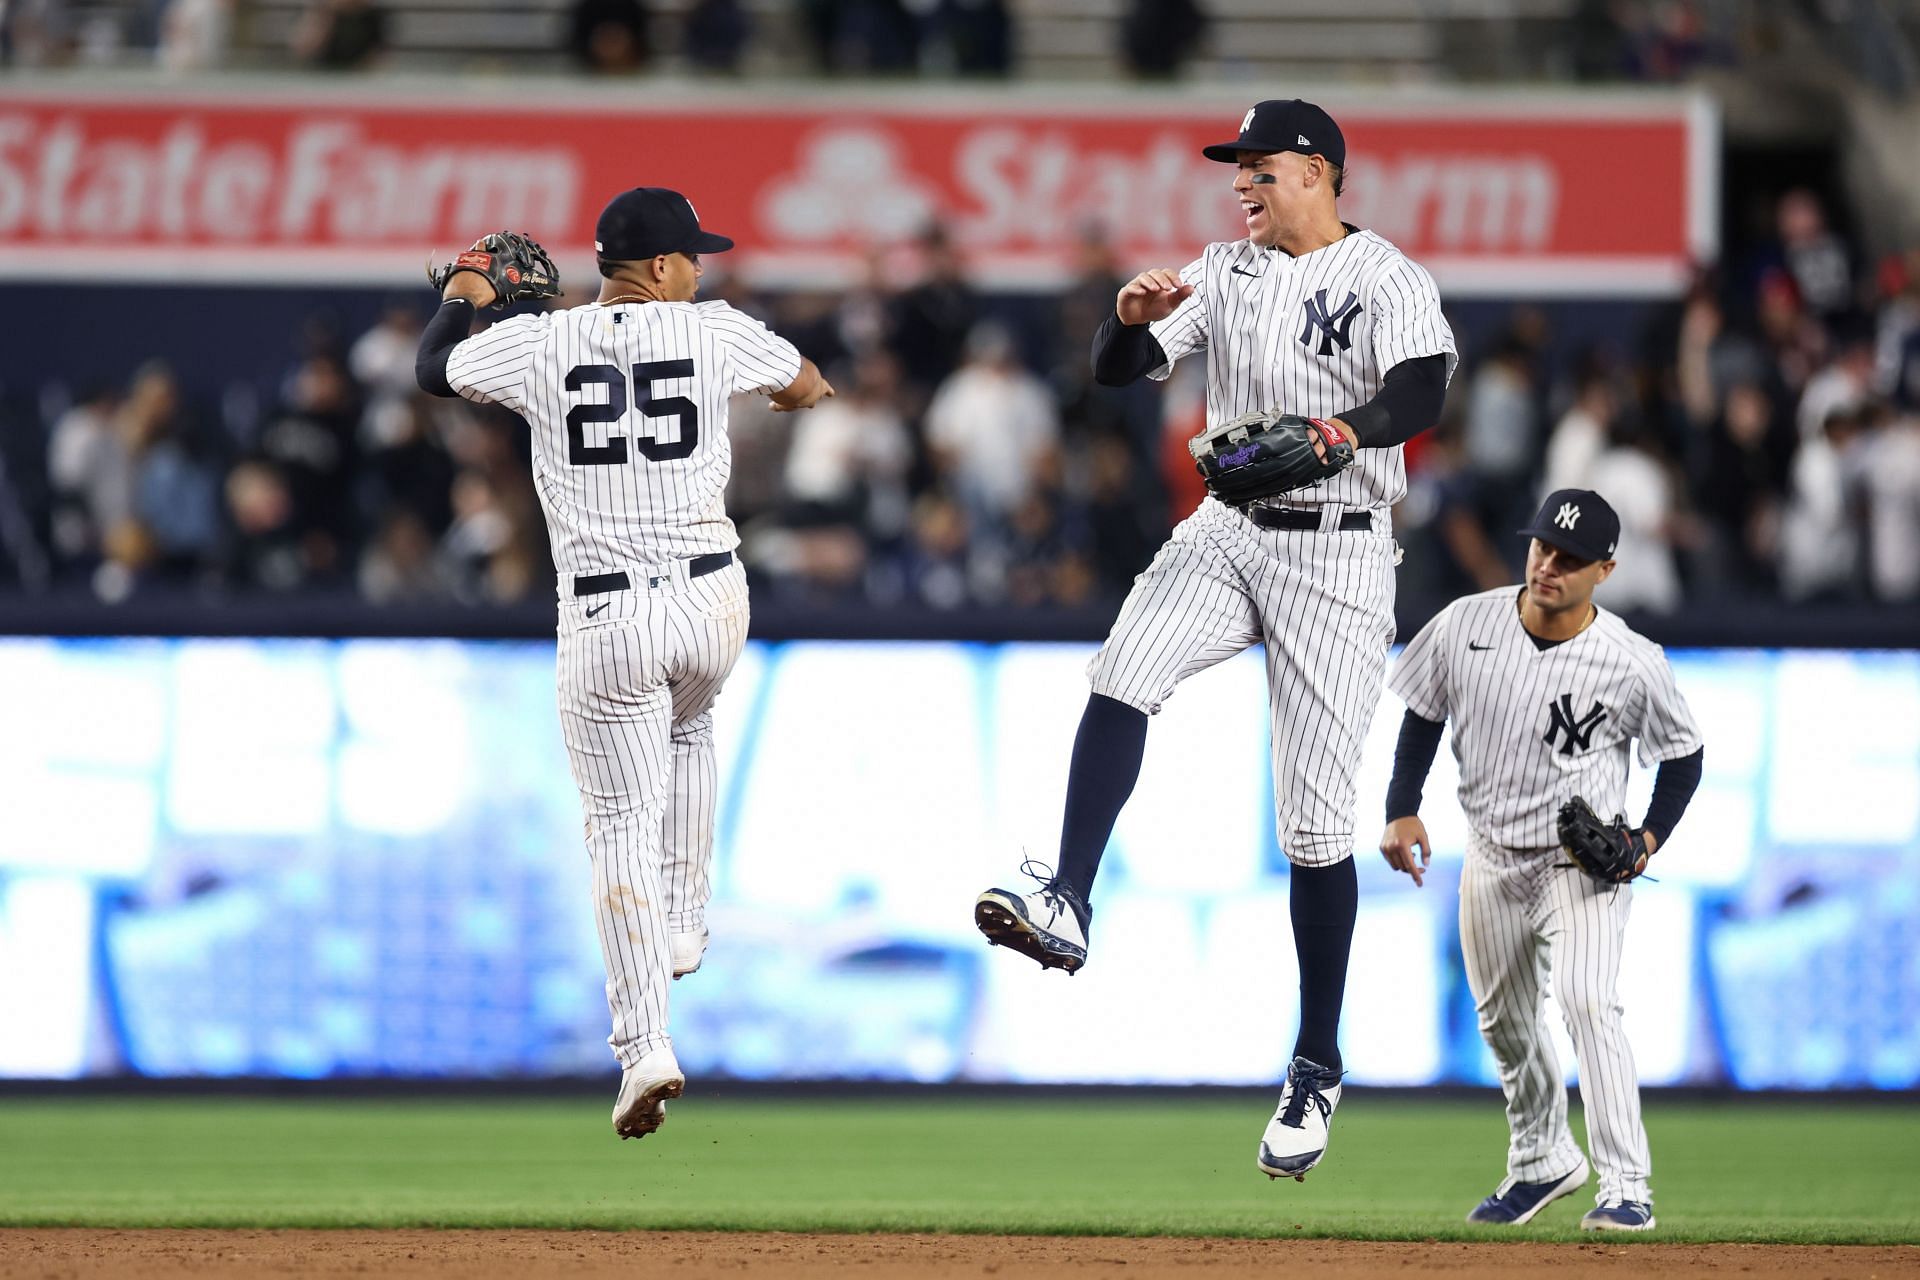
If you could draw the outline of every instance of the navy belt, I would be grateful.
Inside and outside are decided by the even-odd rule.
[[[578,597],[626,590],[631,587],[631,580],[625,570],[608,573],[576,576],[573,582],[573,596]],[[729,567],[735,558],[732,551],[695,556],[687,562],[688,578],[695,578],[707,575]]]
[[[1302,531],[1318,531],[1321,526],[1321,514],[1316,510],[1297,508],[1275,508],[1255,505],[1246,509],[1247,516],[1254,523],[1262,528]],[[1348,510],[1340,516],[1337,527],[1341,531],[1372,531],[1372,518],[1370,512],[1362,510]]]

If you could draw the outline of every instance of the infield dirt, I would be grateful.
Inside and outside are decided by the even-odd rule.
[[[911,1280],[1113,1275],[1145,1280],[1163,1277],[1369,1277],[1410,1275],[1603,1277],[1680,1276],[1839,1278],[1920,1277],[1920,1246],[1669,1245],[1601,1240],[1571,1244],[1404,1243],[1304,1240],[747,1233],[456,1231],[267,1231],[16,1229],[0,1231],[0,1280],[90,1280],[94,1277],[381,1275],[517,1280],[548,1276],[801,1277],[901,1277]]]

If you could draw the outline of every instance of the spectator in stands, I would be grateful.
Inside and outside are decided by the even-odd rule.
[[[1615,572],[1596,589],[1595,600],[1615,611],[1671,612],[1680,602],[1680,581],[1673,548],[1681,525],[1675,484],[1667,468],[1654,449],[1639,418],[1630,414],[1619,414],[1607,449],[1594,461],[1589,487],[1605,495],[1620,517],[1621,527]]]
[[[1466,464],[1458,417],[1451,412],[1425,438],[1415,466],[1411,464],[1407,497],[1394,509],[1395,533],[1405,547],[1408,568],[1401,578],[1425,614],[1460,596],[1497,587],[1516,581],[1515,567],[1508,564],[1483,522],[1476,479]]]
[[[966,362],[941,385],[926,413],[927,438],[939,472],[965,507],[973,537],[985,544],[1003,543],[1013,513],[1038,490],[1048,486],[1057,472],[1059,425],[1053,400],[1045,384],[1020,363],[1009,331],[990,321],[977,326],[965,342]]]
[[[1597,357],[1589,355],[1579,376],[1574,400],[1555,427],[1548,443],[1543,477],[1537,486],[1540,496],[1565,488],[1587,488],[1592,466],[1608,446],[1612,425],[1620,408],[1613,370]]]
[[[850,375],[835,379],[840,394],[816,407],[823,411],[793,417],[792,442],[786,459],[785,488],[790,502],[814,509],[865,530],[879,542],[895,541],[904,533],[908,515],[908,475],[913,459],[913,440],[897,402],[899,379],[896,361],[878,351],[857,362]]]
[[[454,519],[440,545],[441,572],[454,598],[467,603],[506,603],[529,595],[531,584],[524,581],[514,555],[515,534],[514,521],[489,476],[478,469],[460,471],[453,484]]]
[[[901,364],[911,392],[920,401],[952,373],[956,359],[981,314],[978,295],[965,278],[961,258],[942,224],[930,224],[919,239],[924,275],[920,282],[895,296],[889,326],[891,348]],[[909,400],[909,412],[917,412],[917,406]]]
[[[1875,597],[1885,603],[1911,606],[1920,602],[1920,415],[1909,413],[1876,426],[1863,456],[1870,547],[1869,578]]]
[[[897,73],[914,71],[918,60],[918,28],[902,0],[800,0],[801,20],[811,43],[817,69],[824,73],[868,72]]]
[[[294,521],[304,540],[304,553],[313,569],[330,574],[347,571],[348,543],[359,531],[352,499],[359,465],[358,429],[360,415],[359,392],[339,357],[323,352],[310,355],[297,367],[289,383],[287,403],[268,420],[259,437],[259,456],[277,465],[279,477],[291,492]]]
[[[997,77],[1009,76],[1013,66],[1013,25],[1003,0],[938,0],[922,22],[920,45],[920,66],[923,73]]]
[[[324,583],[327,573],[313,562],[296,520],[293,492],[279,466],[267,459],[244,459],[229,472],[224,485],[229,531],[224,551],[222,577],[229,586],[244,591],[288,592]]]
[[[752,21],[740,0],[696,0],[683,19],[682,51],[689,64],[700,71],[730,75],[739,73],[742,55],[752,35]]]
[[[1890,260],[1882,273],[1883,306],[1880,310],[1876,340],[1875,383],[1878,392],[1898,408],[1920,411],[1920,248]]]
[[[376,65],[388,51],[388,14],[375,0],[314,0],[295,27],[291,44],[296,58],[309,66],[330,70],[362,70]]]
[[[170,368],[156,361],[140,368],[123,400],[103,391],[70,410],[57,424],[48,455],[49,477],[56,492],[68,499],[57,524],[65,555],[83,561],[98,561],[93,586],[105,598],[123,598],[144,578],[186,579],[211,554],[218,534],[214,476],[180,426],[184,400]]]
[[[72,59],[75,44],[69,0],[8,0],[0,5],[0,65],[31,67],[60,65]]]
[[[1473,374],[1466,390],[1463,445],[1467,464],[1478,476],[1483,519],[1491,527],[1518,527],[1533,504],[1532,490],[1526,484],[1534,465],[1538,443],[1538,392],[1533,380],[1531,350],[1512,335],[1499,344]]]
[[[410,397],[417,393],[413,364],[423,322],[419,309],[410,303],[394,302],[388,306],[377,323],[353,343],[347,353],[347,367],[365,395],[370,409],[395,397]]]
[[[233,31],[235,0],[169,0],[161,17],[156,54],[161,69],[174,74],[188,74],[224,67],[228,58]]]
[[[1779,580],[1783,596],[1794,601],[1847,598],[1856,594],[1862,569],[1860,525],[1862,440],[1860,411],[1850,406],[1830,411],[1819,434],[1802,441],[1793,458],[1779,541]]]
[[[1780,197],[1776,216],[1779,256],[1804,305],[1817,315],[1829,319],[1845,314],[1856,305],[1851,264],[1845,243],[1831,230],[1819,199],[1806,188],[1793,188]]]
[[[57,419],[49,438],[46,463],[53,500],[51,535],[54,554],[63,561],[88,563],[99,556],[103,530],[131,514],[131,464],[116,425],[121,397],[118,387],[102,383],[73,404]]]
[[[904,574],[907,593],[911,600],[935,609],[950,610],[965,606],[972,596],[968,550],[970,537],[966,517],[959,503],[938,488],[920,496],[914,506]]]
[[[387,514],[374,541],[367,549],[358,566],[357,585],[361,597],[373,604],[418,603],[443,597],[444,584],[436,556],[434,535],[418,514],[406,508],[395,508]]]
[[[1087,567],[1092,579],[1088,588],[1116,599],[1124,596],[1136,575],[1143,571],[1171,530],[1164,497],[1150,467],[1144,465],[1130,444],[1123,436],[1108,434],[1092,437],[1086,445],[1085,502],[1086,545],[1091,554]]]
[[[589,71],[606,74],[631,74],[645,69],[652,59],[653,50],[650,29],[650,15],[642,0],[575,0],[570,17],[568,47],[578,62]]]
[[[1728,392],[1721,415],[1709,435],[1702,468],[1692,476],[1692,496],[1708,524],[1704,563],[1710,580],[1719,588],[1748,593],[1771,591],[1778,557],[1779,525],[1797,443],[1796,434],[1761,385],[1742,382]]]
[[[1120,51],[1124,64],[1134,76],[1145,79],[1168,79],[1178,74],[1202,43],[1208,26],[1207,15],[1198,0],[1128,0],[1119,31]]]
[[[1808,440],[1818,437],[1830,415],[1838,411],[1853,411],[1863,407],[1873,395],[1874,355],[1874,334],[1871,324],[1849,316],[1834,325],[1834,358],[1810,376],[1800,396],[1796,421],[1799,439]]]

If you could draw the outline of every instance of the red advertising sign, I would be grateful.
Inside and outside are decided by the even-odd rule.
[[[1201,158],[1201,146],[1234,137],[1247,102],[1181,97],[1067,101],[1019,93],[805,97],[784,107],[763,96],[581,96],[531,103],[435,101],[375,92],[115,93],[0,89],[0,275],[392,283],[416,278],[429,251],[447,255],[492,228],[521,228],[549,245],[567,275],[590,269],[592,220],[607,197],[628,185],[671,185],[692,197],[705,224],[739,241],[731,266],[764,283],[837,286],[860,280],[872,250],[907,241],[934,219],[947,224],[977,278],[996,287],[1053,287],[1072,274],[1076,242],[1089,226],[1104,230],[1126,268],[1187,263],[1205,242],[1243,236],[1230,168]],[[1704,99],[1677,95],[1322,99],[1342,123],[1350,151],[1342,215],[1395,241],[1455,294],[1654,294],[1678,288],[1690,262],[1711,254],[1717,217],[1716,122]]]

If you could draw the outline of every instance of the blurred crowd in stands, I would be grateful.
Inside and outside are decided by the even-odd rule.
[[[1618,569],[1597,597],[1616,608],[1660,612],[1729,600],[1920,602],[1920,251],[1863,264],[1834,231],[1814,194],[1797,188],[1778,199],[1772,240],[1727,270],[1703,272],[1683,299],[1654,313],[1637,352],[1588,351],[1564,379],[1547,378],[1540,359],[1546,337],[1537,314],[1519,309],[1507,333],[1457,377],[1442,425],[1412,449],[1413,491],[1400,513],[1402,526],[1429,526],[1434,567],[1460,590],[1512,580],[1498,536],[1547,491],[1570,486],[1595,488],[1609,498],[1623,519]]]
[[[763,11],[749,0],[562,0],[550,5],[531,0],[520,8],[560,10],[563,50],[584,70],[607,75],[640,74],[669,66],[697,73],[737,75],[754,46],[792,31],[804,38],[813,69],[828,74],[1007,76],[1016,65],[1016,25],[1007,0],[793,0],[770,31]],[[248,18],[240,0],[12,0],[0,5],[0,65],[115,65],[149,49],[157,66],[179,75],[234,66],[244,42],[239,26]],[[305,0],[278,61],[329,71],[375,70],[395,64],[395,14],[409,6],[380,0]],[[1123,0],[1112,34],[1123,64],[1147,77],[1172,75],[1195,49],[1209,25],[1199,0]]]
[[[1602,593],[1613,608],[1659,611],[1724,600],[1920,602],[1920,252],[1864,263],[1831,229],[1817,199],[1797,189],[1779,200],[1773,241],[1725,271],[1705,272],[1684,299],[1651,310],[1638,349],[1563,351],[1544,312],[1517,306],[1501,333],[1466,342],[1442,423],[1408,447],[1410,491],[1395,520],[1408,555],[1401,590],[1432,600],[1516,580],[1522,545],[1511,535],[1548,489],[1596,487],[1622,515],[1620,567]],[[1087,344],[1122,281],[1103,244],[1088,239],[1076,282],[1057,296],[1016,307],[977,292],[955,248],[936,228],[923,235],[909,280],[890,282],[877,254],[867,279],[839,295],[751,296],[713,272],[706,289],[764,318],[828,371],[839,395],[805,414],[776,414],[751,397],[734,402],[729,504],[764,599],[951,607],[1097,604],[1117,600],[1171,527],[1202,495],[1184,443],[1203,423],[1200,361],[1185,362],[1167,387],[1100,388],[1088,373]],[[49,586],[117,600],[145,590],[235,594],[351,590],[373,602],[535,600],[553,587],[523,425],[505,413],[419,394],[411,370],[425,299],[397,304],[366,333],[308,333],[268,406],[191,403],[164,366],[45,407],[45,501],[12,533],[44,544]]]
[[[587,71],[620,76],[671,68],[701,74],[737,75],[756,52],[781,54],[784,40],[804,40],[809,64],[819,73],[1004,77],[1018,70],[1021,11],[1012,0],[569,0],[515,0],[496,16],[500,34],[480,42],[506,53],[526,26],[515,14],[563,11],[559,48],[521,48],[519,55],[564,52]],[[8,0],[0,5],[0,63],[122,65],[148,53],[162,69],[183,75],[237,65],[293,64],[334,71],[372,70],[404,64],[407,53],[473,47],[472,39],[427,40],[408,50],[396,49],[395,15],[437,7],[412,0],[149,0]],[[1525,54],[1509,48],[1507,60],[1465,57],[1461,69],[1472,74],[1541,74],[1590,80],[1677,81],[1701,68],[1736,62],[1740,48],[1773,40],[1767,14],[1738,0],[1568,0],[1567,13],[1545,27],[1544,47]],[[1142,79],[1175,76],[1201,51],[1215,23],[1207,0],[1118,0],[1108,30],[1120,65]],[[266,8],[299,10],[285,38],[248,28]],[[1809,15],[1834,24],[1842,18],[1810,8]],[[1228,8],[1222,17],[1245,20],[1251,14]],[[1488,48],[1512,41],[1494,36]]]

